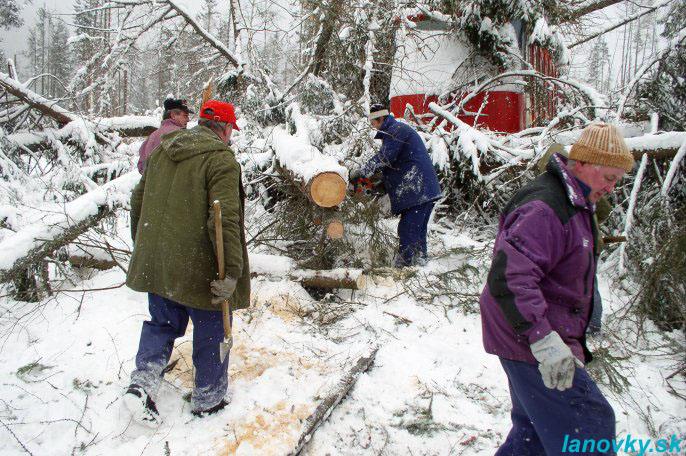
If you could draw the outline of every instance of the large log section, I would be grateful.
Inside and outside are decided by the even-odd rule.
[[[336,206],[342,202],[346,196],[348,171],[334,157],[322,154],[318,149],[287,133],[283,127],[278,126],[273,129],[273,144],[275,155],[282,172],[286,171],[293,180],[298,183],[302,190],[313,203],[321,207],[328,208]]]

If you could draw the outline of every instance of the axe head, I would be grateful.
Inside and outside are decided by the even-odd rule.
[[[220,344],[220,361],[223,363],[233,345],[233,337],[231,336],[229,337],[224,339]]]

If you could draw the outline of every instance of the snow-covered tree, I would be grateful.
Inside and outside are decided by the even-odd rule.
[[[21,26],[23,21],[20,15],[21,7],[15,0],[0,0],[0,28],[8,30],[8,29]],[[5,59],[4,51],[0,50],[0,61],[4,63]],[[0,43],[2,40],[0,37]]]
[[[591,50],[588,66],[588,82],[594,86],[598,90],[602,93],[606,93],[609,88],[610,72],[610,57],[609,52],[605,38],[602,36],[596,39]]]
[[[651,81],[645,84],[640,92],[642,100],[650,109],[659,114],[660,127],[666,130],[686,130],[686,40],[682,40],[670,54],[660,62],[657,69],[653,72]],[[670,9],[663,22],[664,28],[662,36],[672,41],[686,30],[686,9],[676,1]]]

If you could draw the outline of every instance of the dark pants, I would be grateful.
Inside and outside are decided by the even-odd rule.
[[[500,358],[502,365],[508,378],[512,404],[512,428],[506,440],[496,453],[496,456],[552,456],[565,455],[562,451],[566,435],[569,443],[572,439],[579,439],[583,445],[584,439],[609,440],[616,439],[614,411],[584,368],[576,368],[573,385],[569,390],[561,391],[547,388],[536,365],[508,360]],[[616,455],[611,446],[609,452],[584,452],[583,455]]]
[[[412,207],[400,212],[401,217],[398,225],[399,249],[395,262],[395,267],[401,267],[425,263],[428,257],[427,252],[427,228],[434,204],[434,202],[428,202],[417,206]]]
[[[148,296],[151,320],[143,323],[138,352],[136,356],[136,367],[131,376],[131,382],[141,385],[154,400],[163,377],[163,371],[169,362],[175,339],[184,335],[190,318],[193,323],[193,364],[195,368],[195,384],[191,404],[193,410],[202,411],[217,405],[225,396],[228,386],[228,373],[229,355],[224,361],[220,362],[219,346],[224,337],[222,311],[200,310],[185,306],[150,292]]]

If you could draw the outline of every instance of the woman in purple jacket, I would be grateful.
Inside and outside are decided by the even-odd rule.
[[[499,356],[508,379],[512,403],[512,430],[496,454],[501,456],[560,455],[566,439],[615,439],[615,422],[613,410],[583,367],[592,357],[585,344],[585,332],[592,310],[594,286],[596,241],[592,224],[595,204],[603,195],[613,191],[615,184],[633,167],[633,157],[617,128],[607,124],[593,124],[585,129],[571,150],[569,160],[557,153],[550,158],[546,172],[520,190],[507,205],[501,215],[489,275],[480,300],[484,347],[487,352]],[[612,450],[600,451],[596,448],[583,454],[615,454]]]

